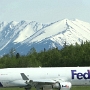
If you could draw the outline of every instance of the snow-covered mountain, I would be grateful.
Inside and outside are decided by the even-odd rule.
[[[77,19],[73,20],[63,19],[65,20],[60,20],[53,23],[48,24],[44,24],[33,21],[32,22],[30,21],[23,21],[17,22],[13,21],[9,22],[0,22],[0,55],[3,55],[9,53],[12,48],[15,48],[17,52],[19,52],[21,54],[27,54],[33,46],[38,51],[44,50],[44,48],[49,49],[49,48],[58,47],[60,49],[62,48],[65,42],[66,42],[67,45],[74,44],[77,42],[79,44],[80,44],[85,41],[90,41],[90,23],[85,22]]]

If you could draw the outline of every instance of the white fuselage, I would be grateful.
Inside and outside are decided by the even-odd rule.
[[[64,81],[71,82],[72,85],[90,85],[90,74],[89,70],[90,72],[90,67],[46,67],[44,68],[12,68],[0,69],[0,86],[7,87],[15,86],[20,87],[24,87],[26,85],[25,80],[22,79],[21,74],[22,73],[24,73],[29,79],[30,80],[43,80],[47,79],[48,81],[48,79],[55,80],[60,81],[58,80],[62,81],[60,80]]]

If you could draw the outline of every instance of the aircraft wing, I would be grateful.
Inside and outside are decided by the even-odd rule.
[[[49,84],[47,85],[52,84],[53,84],[57,82],[63,82],[64,80],[59,78],[49,79],[34,79],[36,80],[32,79],[34,80],[29,80],[27,76],[23,73],[21,73],[22,79],[27,81],[26,82],[26,83],[32,85],[33,87],[33,84],[41,84],[39,85],[43,84],[41,85]]]
[[[67,90],[70,90],[71,86],[71,83],[70,82],[66,82],[68,81],[64,78],[66,77],[55,78],[47,79],[34,79],[36,80],[32,79],[34,80],[29,80],[29,78],[23,73],[21,73],[22,79],[26,81],[24,82],[28,85],[26,86],[31,86],[32,87],[33,86],[39,88],[41,88],[45,86],[46,87],[52,86],[51,87],[51,88],[56,89],[62,90],[60,89],[63,88]]]

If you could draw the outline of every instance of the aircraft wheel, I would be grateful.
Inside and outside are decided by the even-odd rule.
[[[25,88],[25,90],[30,90],[30,88]]]

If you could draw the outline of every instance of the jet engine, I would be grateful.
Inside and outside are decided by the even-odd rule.
[[[72,86],[70,82],[56,82],[56,83],[52,85],[53,90],[54,89],[65,90],[70,90],[71,86]]]

